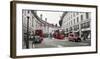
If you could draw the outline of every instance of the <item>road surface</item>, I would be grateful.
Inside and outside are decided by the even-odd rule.
[[[58,48],[63,47],[69,47],[82,46],[90,46],[91,44],[90,45],[91,41],[90,40],[86,41],[78,42],[73,42],[66,40],[68,39],[64,40],[62,40],[51,38],[53,39],[49,38],[44,38],[44,39],[41,44],[34,44],[32,45],[30,44],[31,49],[32,48],[55,48],[53,47],[57,48],[58,46]]]

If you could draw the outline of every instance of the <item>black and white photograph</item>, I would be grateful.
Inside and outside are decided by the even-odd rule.
[[[22,12],[22,34],[23,38],[22,45],[23,49],[38,48],[55,48],[70,47],[85,46],[91,46],[91,24],[90,26],[91,20],[91,12],[81,12],[75,11],[77,12],[73,11],[56,11],[50,10],[52,11],[44,10],[31,10],[23,9]]]
[[[97,6],[93,5],[88,5],[70,4],[53,3],[39,2],[17,1],[12,1],[11,4],[11,45],[11,57],[17,58],[18,57],[34,57],[51,56],[65,55],[82,54],[97,53]]]

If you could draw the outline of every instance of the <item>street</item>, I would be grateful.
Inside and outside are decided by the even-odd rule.
[[[31,48],[52,48],[59,47],[57,48],[64,47],[69,47],[82,46],[90,46],[91,45],[90,42],[91,44],[90,40],[86,41],[78,42],[73,42],[63,39],[65,40],[61,40],[52,38],[53,39],[49,38],[44,38],[44,39],[41,44],[35,44],[31,45],[32,44],[30,40],[30,49]]]
[[[23,31],[22,29],[23,37],[22,48],[28,48],[26,49],[33,48],[55,48],[53,47],[57,48],[58,46],[58,48],[63,47],[70,47],[85,46],[91,46],[91,27],[90,29],[91,20],[90,15],[92,15],[88,12],[67,12],[69,11],[64,12],[60,12],[44,11],[28,10],[23,10],[23,16],[22,14],[23,23],[22,21],[23,25],[22,27]],[[55,19],[57,21],[52,21]],[[46,15],[45,17],[43,16]],[[71,41],[76,41],[74,42]],[[42,40],[43,38],[43,42]],[[56,16],[58,17],[55,17]]]

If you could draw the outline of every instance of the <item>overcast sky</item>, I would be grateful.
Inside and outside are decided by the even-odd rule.
[[[59,21],[61,16],[62,16],[63,12],[59,12],[47,11],[37,11],[37,14],[40,18],[40,14],[42,14],[44,16],[42,17],[44,21],[46,17],[47,18],[47,22],[52,24],[56,24],[59,25]]]

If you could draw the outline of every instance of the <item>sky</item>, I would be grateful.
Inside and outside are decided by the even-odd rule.
[[[63,12],[59,12],[49,11],[37,11],[37,14],[39,18],[41,13],[42,14],[42,18],[44,21],[46,17],[47,18],[47,22],[51,24],[57,24],[59,27],[59,22],[61,15],[62,17]]]

